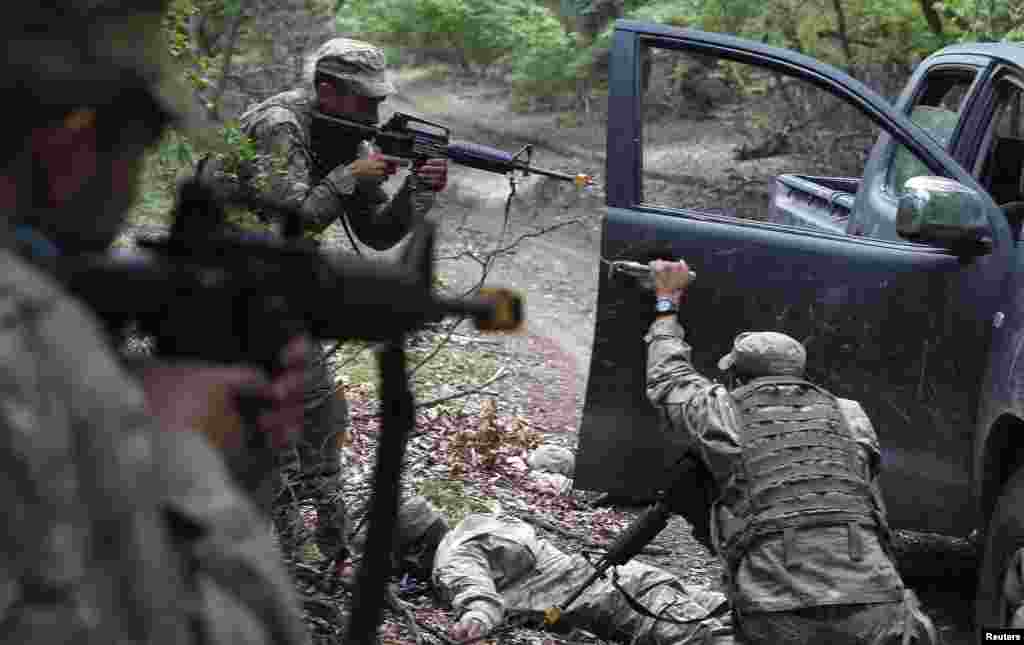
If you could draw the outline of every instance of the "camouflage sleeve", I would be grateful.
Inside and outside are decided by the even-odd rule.
[[[881,452],[877,435],[869,418],[859,402],[849,399],[837,398],[840,409],[856,441],[865,453],[868,472],[864,474],[869,480],[873,496],[883,515],[887,513],[880,485],[881,461]]]
[[[196,531],[177,531],[188,542],[183,547],[190,553],[201,610],[199,617],[214,644],[269,642],[279,645],[301,645],[309,641],[291,580],[273,540],[268,523],[233,482],[220,456],[201,434],[193,432],[161,432],[155,438],[155,449],[162,457],[163,474],[169,493],[166,511],[173,527],[192,526]],[[263,634],[265,639],[248,638],[247,634]]]
[[[48,279],[4,252],[0,254],[0,392],[0,506],[5,520],[0,552],[5,554],[0,587],[0,620],[4,625],[5,642],[190,642],[175,578],[156,505],[148,502],[151,495],[160,495],[160,480],[154,474],[149,420],[141,392],[125,377],[101,335],[98,322]]]
[[[733,461],[740,451],[738,430],[739,424],[729,391],[723,386],[712,382],[697,371],[691,363],[692,349],[684,340],[684,330],[675,319],[654,320],[645,339],[648,345],[647,378],[647,397],[672,432],[678,435],[699,454],[717,480],[721,481],[730,475]]]
[[[279,123],[252,134],[266,154],[257,159],[257,177],[267,177],[269,194],[301,210],[304,216],[304,228],[318,235],[342,216],[346,216],[355,233],[361,241],[378,250],[390,248],[407,233],[417,214],[422,216],[432,207],[434,199],[431,191],[418,189],[413,178],[409,177],[393,197],[389,197],[380,184],[360,182],[353,176],[349,165],[341,165],[329,172],[318,184],[310,185],[314,160],[301,134],[293,123]]]
[[[443,592],[459,615],[471,612],[485,624],[489,630],[500,624],[503,620],[505,608],[503,599],[497,591],[488,553],[489,540],[492,536],[485,535],[463,542],[435,562],[434,575],[435,585]]]
[[[858,402],[853,400],[838,398],[837,401],[841,411],[855,439],[867,455],[870,472],[868,474],[871,479],[877,478],[881,469],[881,456],[880,447],[877,436],[869,417]]]

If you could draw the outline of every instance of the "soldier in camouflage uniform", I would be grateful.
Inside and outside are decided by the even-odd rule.
[[[719,495],[712,509],[713,541],[723,562],[739,640],[748,643],[787,643],[874,644],[935,642],[934,627],[919,609],[911,591],[905,588],[890,556],[884,507],[877,483],[881,454],[873,427],[858,402],[841,399],[804,380],[805,350],[798,341],[778,332],[741,333],[732,351],[718,363],[740,386],[732,391],[700,375],[691,364],[691,349],[674,312],[691,277],[685,262],[652,261],[659,313],[645,338],[648,346],[647,395],[672,433],[680,435],[703,460],[716,481]]]
[[[431,159],[415,166],[392,197],[381,186],[397,169],[395,164],[376,158],[375,150],[361,157],[357,154],[364,139],[327,118],[333,116],[375,126],[381,102],[395,91],[386,71],[384,53],[372,44],[339,37],[323,44],[311,58],[305,85],[276,95],[247,110],[240,119],[241,130],[255,141],[262,154],[254,165],[243,169],[238,177],[229,177],[214,163],[204,173],[241,190],[264,192],[301,210],[306,231],[317,235],[340,219],[347,232],[378,251],[394,246],[433,205],[435,194],[446,185],[447,159]],[[340,472],[338,441],[347,428],[347,405],[330,378],[325,357],[313,363],[308,375],[306,431],[293,450],[280,455],[281,486],[271,495],[277,500],[275,518],[283,543],[292,545],[301,525],[296,509],[297,501],[314,501],[319,516],[315,539],[324,558],[341,563],[345,547],[345,509],[338,491]]]
[[[0,146],[0,320],[0,510],[5,528],[0,539],[0,640],[7,643],[300,644],[308,639],[289,578],[281,564],[265,522],[231,481],[222,461],[200,432],[218,414],[237,419],[234,397],[244,390],[276,402],[259,419],[260,427],[281,440],[301,428],[302,378],[309,341],[291,343],[281,377],[270,384],[254,369],[149,363],[135,379],[120,366],[98,321],[87,308],[66,293],[44,268],[54,255],[105,249],[113,240],[135,189],[136,171],[145,147],[154,143],[171,116],[172,101],[189,94],[171,91],[156,62],[165,46],[160,27],[166,4],[160,0],[25,3],[3,20],[3,103],[19,122],[4,129]]]
[[[594,570],[582,555],[569,556],[537,535],[531,526],[515,518],[471,513],[450,530],[442,517],[422,496],[407,500],[399,510],[397,544],[404,569],[432,582],[460,616],[450,635],[456,641],[488,634],[510,616],[525,613],[535,616],[563,602]],[[688,585],[662,570],[634,560],[617,568],[618,585],[661,621],[634,611],[621,591],[615,588],[609,575],[590,586],[562,615],[562,624],[591,631],[603,638],[626,641],[639,645],[727,644],[733,642],[727,615],[720,619],[709,616],[726,602],[725,595]]]

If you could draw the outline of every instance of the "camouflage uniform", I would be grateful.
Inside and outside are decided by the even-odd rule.
[[[564,601],[594,570],[582,556],[569,556],[538,536],[531,526],[517,519],[471,513],[444,536],[437,548],[433,563],[432,582],[462,617],[468,614],[482,622],[490,630],[500,625],[508,616],[523,612],[535,615]],[[642,645],[698,643],[732,643],[729,622],[707,616],[726,601],[724,595],[684,584],[673,576],[655,567],[633,561],[618,568],[618,584],[653,614],[673,620],[694,622],[683,625],[644,616],[632,609],[620,591],[613,586],[610,576],[593,584],[562,615],[565,624],[591,631],[603,638],[625,640]],[[417,524],[423,532],[438,515],[423,498],[415,498],[404,504],[399,524],[399,533],[409,533],[408,523]],[[407,534],[402,541],[411,541]]]
[[[231,482],[218,456],[199,433],[165,431],[155,426],[139,385],[121,369],[96,319],[49,277],[18,255],[58,250],[37,231],[22,230],[60,216],[77,219],[82,231],[100,223],[102,204],[77,203],[81,213],[56,212],[25,199],[25,206],[0,215],[0,450],[0,509],[4,514],[0,574],[0,641],[15,643],[299,644],[307,640],[289,578],[281,565],[264,522]],[[103,43],[140,43],[147,33],[159,36],[163,2],[121,4],[114,1],[52,8],[26,6],[5,22],[5,78],[18,95],[4,97],[22,108],[22,126],[31,129],[78,107],[99,105],[97,122],[110,123],[132,111],[118,97],[142,94],[135,66],[147,59],[131,57],[127,64],[100,48]],[[24,144],[9,133],[2,152],[5,162],[18,157]],[[93,43],[98,50],[83,55],[83,43]],[[21,189],[28,184],[23,175],[14,174]],[[72,221],[54,225],[67,232]],[[63,251],[78,250],[65,243]]]
[[[732,392],[695,371],[681,325],[674,319],[658,319],[651,326],[648,336],[648,396],[670,431],[682,436],[705,462],[716,481],[720,495],[712,510],[714,541],[726,564],[728,589],[739,636],[752,643],[885,643],[902,638],[908,619],[917,631],[931,633],[928,619],[916,609],[915,597],[905,588],[887,550],[884,509],[877,483],[881,457],[876,434],[859,403],[836,398],[797,378],[803,374],[805,355],[802,345],[788,336],[771,332],[739,335],[733,350],[718,365],[753,378],[749,384]],[[773,452],[768,449],[777,443],[806,438],[810,440]],[[822,506],[811,510],[799,508],[801,503]],[[801,520],[785,515],[795,507]],[[776,426],[791,434],[772,435]],[[804,424],[796,428],[784,424],[793,420]]]
[[[317,137],[315,76],[318,72],[343,80],[363,96],[382,98],[395,92],[386,72],[383,51],[369,44],[339,37],[321,46],[310,60],[305,85],[276,95],[247,110],[240,118],[241,130],[255,141],[262,154],[254,165],[242,169],[234,188],[261,191],[301,210],[306,231],[318,234],[339,219],[364,243],[377,250],[387,249],[401,240],[417,218],[421,218],[434,204],[434,192],[421,187],[411,173],[392,197],[383,188],[383,181],[356,180],[348,165],[357,158],[358,137],[348,137],[334,130]],[[318,512],[316,540],[322,555],[331,561],[345,553],[345,507],[339,491],[340,472],[339,441],[349,424],[345,396],[336,392],[325,357],[313,361],[307,376],[307,429],[295,447],[279,458],[280,486],[271,496],[276,500],[275,519],[283,542],[290,545],[301,531],[296,501],[314,502]],[[214,164],[207,170],[221,182],[235,182]]]

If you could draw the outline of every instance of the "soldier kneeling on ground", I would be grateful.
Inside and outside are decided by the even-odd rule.
[[[816,643],[878,645],[936,642],[936,631],[899,575],[891,555],[885,509],[878,483],[881,458],[877,435],[859,403],[838,397],[804,379],[806,352],[801,342],[776,331],[739,334],[732,351],[718,362],[734,389],[710,380],[696,371],[677,314],[691,274],[685,262],[652,261],[658,312],[645,339],[648,344],[647,396],[672,434],[684,440],[712,474],[719,494],[711,512],[713,542],[725,566],[727,589],[739,642],[767,645]]]

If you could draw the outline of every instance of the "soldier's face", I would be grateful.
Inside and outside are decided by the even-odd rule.
[[[40,129],[33,133],[33,155],[37,178],[45,188],[33,195],[31,204],[23,203],[22,218],[67,251],[104,251],[114,239],[135,196],[142,155],[151,138],[141,136],[127,123],[122,123],[119,130],[124,136],[104,137],[101,129],[91,123],[72,128],[66,126]]]
[[[371,123],[376,123],[379,119],[379,106],[383,99],[372,98],[368,97],[343,93],[333,84],[327,81],[321,81],[317,87],[318,107],[320,111],[333,116],[344,117]]]

